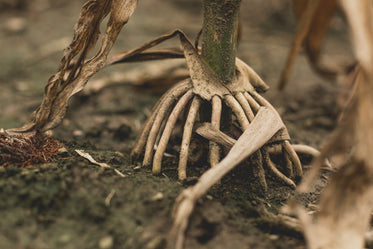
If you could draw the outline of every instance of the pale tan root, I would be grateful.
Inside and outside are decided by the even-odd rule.
[[[173,129],[180,114],[184,109],[187,105],[190,100],[193,96],[193,94],[192,90],[189,90],[188,92],[183,95],[175,106],[168,119],[166,125],[164,129],[156,151],[154,155],[153,164],[152,170],[153,174],[160,174],[161,170],[161,166],[163,155],[165,151],[170,137]]]
[[[285,164],[285,168],[287,173],[290,178],[294,179],[294,174],[293,165],[288,154],[286,152],[282,146],[281,147],[281,151],[282,155],[284,155]]]
[[[182,141],[180,152],[179,164],[178,169],[178,174],[179,180],[185,180],[186,178],[186,167],[188,159],[189,151],[189,147],[191,139],[193,128],[199,108],[201,104],[201,99],[197,96],[195,96],[190,107],[188,115],[185,123]]]
[[[146,144],[144,157],[143,161],[143,165],[148,167],[151,163],[153,155],[153,151],[155,142],[162,122],[163,121],[166,114],[178,97],[183,94],[189,89],[191,88],[191,87],[187,81],[185,81],[180,88],[176,88],[175,91],[168,92],[167,95],[163,104],[159,106],[158,110],[155,112],[156,116],[149,133]]]
[[[220,127],[220,123],[222,108],[222,102],[220,98],[220,97],[215,95],[212,99],[212,107],[211,122],[211,126],[219,131]],[[220,149],[219,145],[211,140],[209,140],[209,160],[211,167],[215,166],[219,163],[220,159]]]
[[[248,110],[245,110],[245,107],[249,108],[250,112],[252,110],[251,109],[249,105],[245,99],[243,99],[244,106],[242,106],[240,102],[237,99],[230,95],[226,95],[224,99],[226,103],[232,110],[238,121],[240,125],[243,130],[244,131],[249,128],[250,124],[250,123],[247,116]],[[251,164],[253,175],[256,180],[259,184],[259,185],[263,190],[264,194],[267,190],[267,184],[265,176],[265,174],[263,166],[262,154],[260,150],[256,151],[253,155],[254,159]],[[236,94],[236,96],[238,95],[240,94]]]
[[[262,152],[265,163],[264,165],[266,166],[270,173],[271,173],[276,177],[281,180],[282,183],[289,186],[294,189],[296,188],[296,184],[290,179],[278,170],[270,158],[268,151],[262,150],[265,152]]]
[[[278,89],[281,90],[283,89],[288,81],[294,66],[295,60],[301,49],[304,41],[311,26],[312,20],[314,15],[321,0],[314,0],[312,1],[308,1],[307,7],[305,12],[302,16],[297,26],[296,32],[292,42],[291,49],[288,54],[284,70],[282,72],[278,86]]]
[[[321,155],[320,151],[310,146],[301,144],[291,144],[292,147],[297,154],[303,154],[308,155],[314,158],[316,158],[320,156]],[[271,154],[279,154],[283,153],[283,149],[281,146],[277,146],[275,147],[271,147],[268,149]],[[328,170],[333,170],[333,167],[328,159],[325,159],[323,165],[326,167],[323,169]],[[283,154],[288,158],[287,160],[289,160],[288,156],[287,154]]]
[[[283,155],[283,158],[285,162],[285,169],[288,177],[292,179],[294,178],[294,174],[293,165],[289,157],[289,156],[284,149],[282,145],[283,144],[275,144],[268,146],[266,149],[270,155]]]
[[[245,92],[244,91],[244,96],[247,100],[249,104],[255,113],[258,112],[258,111],[260,107],[260,106],[249,93]]]
[[[243,109],[237,100],[231,95],[227,95],[223,97],[225,98],[224,99],[227,105],[227,106],[231,108],[238,121],[240,125],[242,130],[245,131],[249,126],[249,122]]]
[[[262,107],[249,127],[241,136],[237,141],[228,154],[216,167],[211,168],[202,175],[196,185],[184,190],[177,199],[177,206],[176,208],[174,224],[170,234],[169,243],[176,249],[181,249],[184,242],[185,231],[187,227],[189,218],[194,208],[196,201],[207,192],[210,187],[217,182],[227,173],[253,153],[259,149],[284,126],[282,122],[273,111],[265,107]]]
[[[179,92],[179,88],[181,89],[188,86],[189,82],[187,80],[176,85],[164,94],[157,102],[152,111],[150,116],[148,118],[143,126],[141,133],[140,131],[140,135],[137,139],[135,146],[131,152],[131,162],[136,161],[138,157],[141,153],[144,148],[146,142],[152,126],[154,122],[155,118],[158,114],[159,110],[159,106],[163,106],[165,101],[167,100],[173,95],[178,98]],[[182,94],[186,92],[186,90],[182,90],[180,94]]]
[[[289,140],[285,140],[282,144],[284,149],[285,149],[288,154],[290,159],[295,167],[294,168],[294,173],[296,178],[301,178],[303,174],[303,171],[300,160],[298,156],[290,144]],[[253,98],[261,105],[271,109],[272,110],[277,114],[279,119],[280,117],[279,115],[273,106],[264,98],[256,92],[252,92]]]
[[[286,139],[283,143],[283,147],[289,156],[291,161],[293,162],[294,168],[294,174],[296,178],[301,178],[303,174],[303,171],[302,166],[300,160],[298,156],[292,147],[289,141],[287,140]]]
[[[291,145],[294,150],[297,154],[306,154],[310,155],[315,158],[319,156],[320,156],[320,151],[310,146],[301,144],[293,144]],[[328,169],[332,169],[333,168],[331,164],[328,159],[325,159],[324,164]]]
[[[265,171],[263,165],[264,163],[263,158],[263,154],[264,148],[262,148],[256,151],[251,155],[250,166],[252,169],[252,174],[254,178],[254,181],[258,183],[260,189],[262,190],[263,196],[267,193],[268,187],[266,179]]]
[[[250,123],[251,122],[252,122],[254,118],[254,114],[248,102],[244,96],[241,92],[240,92],[236,94],[235,97],[242,107]]]

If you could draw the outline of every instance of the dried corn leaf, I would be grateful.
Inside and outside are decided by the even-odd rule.
[[[86,159],[93,164],[97,165],[103,168],[108,168],[113,169],[115,173],[121,177],[126,177],[126,175],[125,175],[118,170],[105,163],[101,163],[96,161],[90,154],[82,150],[75,150],[75,152],[81,156]]]
[[[304,41],[307,54],[309,59],[314,67],[320,70],[320,73],[329,74],[335,73],[328,70],[328,68],[319,68],[319,60],[321,48],[325,35],[328,30],[334,13],[338,4],[338,0],[326,0],[319,2],[316,10],[311,22],[310,27]],[[303,15],[305,11],[304,4],[305,1],[293,0],[296,15],[298,20],[301,20]]]
[[[347,249],[352,248],[364,248],[364,236],[369,224],[371,214],[373,195],[373,103],[373,25],[372,4],[371,0],[352,1],[348,0],[340,0],[349,22],[355,55],[362,69],[357,78],[358,82],[357,90],[352,103],[348,108],[347,112],[334,138],[328,145],[322,154],[326,155],[334,147],[346,143],[353,145],[352,158],[346,162],[332,179],[329,185],[322,194],[320,202],[320,212],[316,214],[316,218],[312,220],[300,210],[300,216],[303,221],[309,248]]]
[[[373,125],[372,127],[373,121],[373,9],[372,2],[368,0],[352,1],[340,0],[343,6],[349,21],[354,52],[361,68],[362,77],[357,87],[356,106],[352,118],[355,122],[355,131],[357,147],[356,149],[357,157],[369,163],[373,171]]]
[[[45,131],[54,128],[61,122],[65,115],[69,98],[76,93],[83,89],[89,78],[98,71],[105,65],[107,57],[123,25],[128,22],[137,5],[137,0],[89,0],[82,8],[80,16],[74,30],[74,37],[72,42],[69,47],[65,50],[65,54],[61,61],[60,70],[50,78],[46,86],[43,100],[39,108],[31,115],[30,119],[22,128],[9,130],[10,133],[34,133],[37,131]],[[109,20],[104,34],[102,35],[100,47],[94,56],[87,60],[87,55],[95,47],[100,35],[100,26],[104,18],[110,14]],[[68,71],[70,64],[76,57],[76,61],[73,67]]]
[[[331,20],[338,4],[338,0],[293,0],[293,3],[296,16],[298,20],[298,24],[287,59],[284,70],[283,70],[278,88],[282,90],[288,81],[292,72],[296,58],[300,51],[303,45],[305,46],[308,58],[313,68],[322,75],[328,77],[335,77],[338,71],[336,70],[320,64],[320,53],[322,44],[326,33],[330,25]]]

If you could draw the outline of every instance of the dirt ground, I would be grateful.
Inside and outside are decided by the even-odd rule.
[[[129,155],[135,139],[151,109],[166,87],[161,87],[159,82],[135,88],[130,80],[124,79],[95,93],[85,91],[72,98],[67,116],[61,125],[52,134],[63,143],[67,151],[58,155],[53,162],[24,169],[11,166],[0,168],[0,248],[31,248],[35,249],[64,248],[140,248],[155,249],[164,247],[164,239],[172,224],[171,214],[175,198],[187,186],[195,183],[195,177],[183,184],[179,183],[176,178],[177,159],[173,156],[165,160],[162,176],[153,176],[148,168],[134,169],[136,165],[130,164]],[[303,55],[299,57],[289,85],[285,91],[279,94],[275,90],[286,56],[295,27],[290,1],[282,0],[251,0],[242,2],[243,37],[239,47],[238,56],[254,68],[272,88],[264,95],[278,110],[288,128],[293,142],[319,147],[327,138],[336,125],[340,109],[336,101],[341,85],[321,78],[312,71]],[[41,102],[44,86],[49,78],[58,68],[63,49],[71,41],[73,26],[78,17],[83,0],[48,0],[20,1],[0,0],[0,128],[8,129],[21,126]],[[263,203],[269,211],[276,214],[293,194],[291,189],[269,180],[269,192],[265,195],[253,183],[248,164],[243,164],[230,173],[203,198],[199,201],[191,220],[186,239],[186,248],[259,248],[306,248],[301,234],[284,228],[263,214],[258,207]],[[199,0],[141,0],[135,13],[121,34],[114,48],[115,52],[131,49],[155,37],[180,27],[193,39],[200,29],[202,22]],[[341,17],[337,16],[333,21],[331,30],[325,45],[326,58],[330,63],[343,64],[352,61],[346,28]],[[109,79],[119,73],[140,75],[152,70],[150,63],[138,63],[130,65],[119,65],[103,70],[92,79],[92,83]],[[110,169],[102,169],[77,155],[74,149],[84,149],[98,161],[107,163],[124,174],[124,179]],[[311,208],[326,182],[325,176],[318,180],[312,193],[304,197],[304,204]],[[190,175],[197,176],[207,169],[207,164],[198,162],[189,166]],[[309,158],[302,158],[303,163],[309,163]]]

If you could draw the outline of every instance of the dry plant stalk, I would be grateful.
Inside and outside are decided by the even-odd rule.
[[[352,149],[352,155],[332,179],[322,195],[320,202],[320,211],[312,218],[307,215],[301,207],[297,206],[296,210],[303,224],[308,245],[310,249],[355,249],[364,248],[364,235],[368,228],[373,204],[373,99],[373,25],[372,4],[370,0],[353,1],[340,0],[349,22],[355,55],[361,68],[358,77],[356,77],[357,91],[342,121],[333,138],[327,145],[320,159],[315,162],[315,166],[300,187],[299,191],[307,191],[312,178],[317,174],[321,158],[333,152],[346,153],[346,149]],[[340,144],[346,145],[341,152]]]
[[[298,21],[297,26],[287,58],[286,62],[279,81],[278,88],[280,90],[284,89],[291,75],[297,57],[303,45],[304,46],[307,57],[313,69],[322,76],[334,80],[339,74],[348,73],[351,69],[352,65],[337,67],[333,67],[329,65],[322,63],[320,58],[322,45],[334,14],[338,6],[338,0],[293,0],[294,11]]]
[[[89,0],[82,8],[80,16],[75,27],[73,40],[65,52],[64,56],[61,61],[60,70],[50,78],[46,86],[43,100],[40,106],[31,116],[28,122],[22,128],[7,130],[11,134],[34,134],[37,132],[44,132],[53,128],[60,124],[66,113],[69,99],[71,96],[82,90],[90,77],[106,65],[107,57],[116,39],[124,24],[128,22],[137,5],[137,0]],[[95,46],[100,36],[100,26],[104,18],[110,14],[106,29],[101,39],[101,43],[95,55],[91,58],[87,60],[87,56]]]
[[[113,169],[114,172],[119,176],[123,178],[127,176],[125,175],[118,170],[109,165],[105,163],[101,163],[96,161],[91,155],[83,150],[76,150],[74,151],[82,157],[86,159],[93,164],[100,166],[102,168],[106,168]]]
[[[0,132],[0,167],[5,167],[9,165],[14,165],[22,167],[27,167],[33,164],[44,163],[49,162],[57,152],[60,146],[57,140],[53,138],[39,134],[34,135],[29,137],[21,136],[11,136],[4,132]]]

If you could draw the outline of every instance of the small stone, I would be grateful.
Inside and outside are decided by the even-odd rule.
[[[68,154],[68,150],[64,147],[62,147],[58,149],[57,153],[61,155],[67,155]]]
[[[157,193],[151,198],[153,202],[154,201],[159,201],[163,199],[164,197],[163,193],[159,192]]]
[[[113,237],[109,235],[110,236],[102,237],[104,238],[100,239],[99,244],[99,248],[102,249],[109,249],[113,247],[114,241]]]
[[[133,168],[135,171],[139,171],[141,169],[141,165],[137,165]]]
[[[74,130],[73,133],[74,136],[83,136],[84,134],[82,130]]]
[[[45,135],[49,137],[53,136],[53,131],[51,130],[47,130],[49,131],[45,131],[44,134]]]
[[[279,239],[279,235],[272,234],[268,236],[270,240],[278,240]]]

